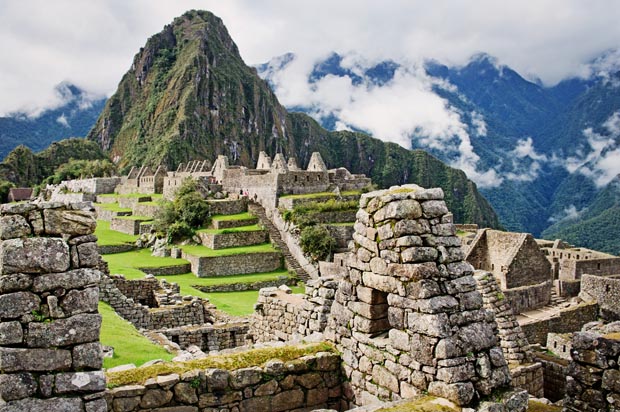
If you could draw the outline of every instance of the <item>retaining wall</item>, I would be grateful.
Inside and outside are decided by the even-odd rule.
[[[591,303],[583,303],[560,311],[559,315],[520,325],[530,344],[540,344],[546,347],[547,339],[547,334],[551,332],[556,333],[566,333],[579,331],[585,323],[597,320],[598,314],[598,304],[589,302]]]
[[[200,257],[189,254],[183,251],[182,257],[190,262],[191,266],[191,272],[199,277],[222,276],[274,271],[282,266],[282,256],[280,252],[248,253],[236,255],[209,257]]]
[[[212,233],[198,232],[202,244],[211,249],[220,249],[232,247],[250,246],[265,243],[268,239],[268,231],[264,230],[256,230],[252,231],[235,232],[214,234]]]
[[[197,285],[192,285],[194,288],[206,293],[217,292],[232,292],[236,291],[259,290],[263,288],[278,287],[282,285],[293,286],[297,285],[299,279],[287,276],[282,276],[278,278],[279,279],[254,282],[249,282],[214,285],[209,286]]]
[[[620,319],[620,278],[616,277],[607,277],[588,275],[583,275],[581,282],[581,287],[580,296],[584,299],[590,300],[594,299],[599,305],[601,316],[607,320],[614,321]]]
[[[540,284],[509,289],[504,290],[503,293],[509,302],[514,313],[520,313],[542,307],[548,305],[551,300],[551,292],[553,288],[553,283],[551,280]]]
[[[254,218],[234,220],[212,220],[211,224],[214,229],[225,229],[238,227],[254,225],[258,223],[258,218],[254,217]]]
[[[239,347],[247,344],[247,337],[249,326],[248,321],[220,324],[213,325],[209,324],[198,326],[183,327],[158,330],[157,332],[162,334],[170,341],[178,344],[181,349],[186,349],[193,345],[198,346],[203,352],[216,351]]]
[[[160,376],[145,385],[134,385],[118,387],[108,391],[106,396],[109,401],[110,412],[152,411],[170,412],[227,411],[252,412],[273,412],[306,411],[325,408],[340,410],[341,385],[340,358],[337,354],[323,352],[286,363],[276,360],[269,361],[264,367],[254,367],[228,371],[220,369],[210,369],[187,372],[181,376],[175,375]]]
[[[243,197],[239,199],[206,200],[210,207],[210,214],[215,215],[229,215],[242,213],[247,211],[247,198]]]

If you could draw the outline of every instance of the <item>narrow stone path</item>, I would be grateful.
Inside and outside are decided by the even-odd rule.
[[[279,231],[267,216],[263,207],[256,202],[250,201],[248,204],[248,211],[257,217],[262,225],[268,230],[270,239],[282,252],[286,265],[289,270],[294,270],[299,278],[305,282],[311,278],[290,252],[285,242],[283,241]]]

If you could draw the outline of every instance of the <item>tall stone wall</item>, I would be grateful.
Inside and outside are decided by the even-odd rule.
[[[102,353],[99,341],[101,317],[97,312],[100,272],[95,268],[100,260],[94,234],[96,223],[94,214],[88,204],[67,205],[48,202],[4,205],[0,208],[0,333],[0,411],[29,411],[36,412],[63,411],[106,411],[107,407],[104,399],[105,377],[102,371]]]
[[[620,277],[605,277],[589,275],[583,275],[581,285],[580,297],[586,300],[594,300],[598,303],[600,311],[600,315],[607,320],[613,321],[620,320],[620,290]]]
[[[497,326],[493,312],[483,308],[483,300],[474,280],[472,266],[465,261],[450,213],[446,207],[441,189],[422,189],[414,184],[362,195],[354,232],[355,250],[347,263],[348,272],[340,282],[332,307],[327,336],[335,341],[343,357],[343,368],[350,381],[352,404],[368,404],[378,399],[391,400],[410,397],[422,391],[446,398],[460,405],[474,405],[497,389],[509,387],[510,374],[497,338]],[[510,410],[525,410],[524,397],[519,395],[517,405]]]

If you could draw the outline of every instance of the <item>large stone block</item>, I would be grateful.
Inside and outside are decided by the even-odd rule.
[[[30,226],[24,217],[17,215],[9,215],[0,217],[0,239],[8,239],[24,237],[31,235],[31,230]]]
[[[79,398],[56,398],[44,399],[29,398],[21,400],[7,403],[1,406],[0,407],[0,412],[56,412],[83,411],[84,406],[83,401]]]
[[[55,393],[59,394],[63,394],[77,392],[94,392],[103,391],[106,386],[106,381],[104,371],[94,371],[92,372],[80,372],[60,373],[55,375]]]
[[[76,246],[79,262],[79,267],[94,267],[98,265],[99,261],[99,250],[97,244],[93,242],[89,242],[87,243],[83,243]]]
[[[34,395],[38,388],[37,382],[33,375],[29,373],[19,373],[15,374],[0,374],[0,399],[7,401],[22,399]]]
[[[54,371],[61,371],[70,369],[72,363],[71,352],[67,350],[53,349],[32,349],[10,348],[4,348],[0,347],[0,372],[5,373],[23,371],[39,371],[43,372]]]
[[[72,290],[67,293],[62,300],[60,305],[66,316],[70,316],[82,313],[96,312],[98,307],[99,291],[97,287],[93,287],[82,290]]]
[[[94,269],[78,269],[62,273],[54,273],[42,275],[35,278],[33,284],[33,291],[39,293],[61,288],[66,289],[75,289],[98,284],[100,280],[101,272]]]
[[[7,275],[0,275],[0,294],[4,294],[9,292],[20,291],[29,289],[33,285],[32,276],[27,274],[19,273]]]
[[[77,370],[90,369],[101,369],[103,362],[103,351],[99,342],[93,342],[75,346],[72,350],[73,364],[73,369]]]
[[[0,323],[0,345],[11,345],[18,344],[22,343],[23,337],[23,331],[20,322],[16,321],[10,322],[4,322]]]
[[[101,315],[97,314],[80,314],[66,319],[59,319],[49,323],[41,323],[33,322],[29,323],[26,342],[29,347],[58,347],[98,341],[101,323]]]
[[[12,239],[3,241],[0,245],[0,270],[2,274],[21,273],[39,273],[62,272],[66,271],[70,265],[69,247],[61,238],[27,238],[25,239]]]
[[[45,233],[52,235],[59,235],[63,234],[70,235],[85,235],[93,233],[96,227],[96,222],[94,213],[90,211],[78,210],[46,209],[43,211],[45,226]]]
[[[391,202],[374,213],[373,217],[375,222],[380,222],[389,219],[395,219],[399,220],[404,219],[416,219],[422,216],[422,209],[418,201],[411,199]]]
[[[40,303],[40,298],[36,295],[30,292],[16,292],[0,295],[0,318],[9,319],[13,319],[21,317],[21,316],[31,314],[32,311],[39,309]]]
[[[429,384],[428,389],[429,394],[445,398],[459,405],[466,405],[473,399],[474,393],[474,387],[471,382],[450,384],[440,381],[434,381]]]

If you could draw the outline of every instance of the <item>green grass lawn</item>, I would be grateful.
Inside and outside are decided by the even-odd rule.
[[[279,198],[292,199],[308,199],[326,197],[337,197],[336,193],[330,192],[317,192],[319,193],[297,194],[293,194],[283,195]],[[351,191],[345,191],[341,192],[341,196],[356,195],[360,195],[362,191],[353,190]]]
[[[139,236],[137,235],[130,235],[110,229],[110,222],[99,220],[98,219],[96,228],[95,233],[98,239],[98,244],[102,246],[120,245],[129,244],[134,244]]]
[[[151,255],[151,250],[147,248],[122,253],[102,255],[103,259],[108,263],[111,274],[123,274],[127,277],[138,278],[144,277],[145,273],[137,268],[154,268],[187,264],[188,261],[181,259],[177,259],[169,257],[157,257]]]
[[[220,234],[238,232],[247,232],[264,230],[264,227],[257,224],[251,225],[231,228],[221,229],[201,229],[196,232],[211,234]]]
[[[118,212],[132,212],[132,208],[121,208],[118,203],[94,203],[94,205],[100,207],[105,210],[109,211]]]
[[[215,215],[211,217],[212,220],[217,221],[222,221],[243,220],[252,219],[256,217],[248,212],[244,212],[244,213],[235,214],[231,215]]]
[[[114,310],[106,303],[99,302],[99,312],[102,316],[102,323],[100,339],[102,344],[114,347],[114,358],[104,358],[104,367],[109,368],[123,364],[132,363],[139,366],[149,360],[158,359],[171,360],[174,356],[161,347],[153,343],[139,333],[133,325],[116,314]]]
[[[202,245],[189,245],[181,246],[181,249],[187,253],[199,257],[207,257],[226,256],[245,253],[258,253],[275,252],[277,251],[271,243],[265,243],[257,245],[241,247],[236,247],[213,250]]]

